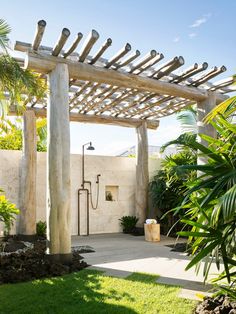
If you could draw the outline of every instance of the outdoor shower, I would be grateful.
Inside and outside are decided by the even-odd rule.
[[[92,209],[96,210],[98,206],[99,196],[99,179],[101,175],[97,173],[97,178],[96,182],[97,188],[96,198],[96,202],[95,205],[93,201],[92,188],[92,182],[90,181],[85,180],[85,172],[84,157],[85,159],[84,150],[87,145],[87,150],[94,150],[95,148],[93,147],[91,142],[85,143],[87,144],[82,145],[82,182],[81,187],[78,191],[78,235],[80,235],[80,196],[84,191],[86,195],[86,205],[87,225],[87,235],[89,235],[89,201],[90,201]],[[88,188],[85,187],[86,184],[88,184]]]

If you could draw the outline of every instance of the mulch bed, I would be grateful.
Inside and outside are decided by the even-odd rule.
[[[73,251],[72,263],[65,265],[58,262],[54,262],[48,259],[45,253],[46,249],[46,241],[41,239],[35,241],[33,245],[27,242],[23,242],[16,239],[8,239],[8,241],[1,243],[2,251],[4,248],[4,252],[0,253],[0,284],[7,283],[14,283],[55,276],[61,276],[73,272],[79,271],[88,266],[88,264],[82,260],[83,258],[78,251]]]
[[[205,297],[202,303],[199,304],[196,309],[195,314],[236,314],[236,301],[232,301],[229,297],[224,295],[221,295],[214,298],[209,297]]]

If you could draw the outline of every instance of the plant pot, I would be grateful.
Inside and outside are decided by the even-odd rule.
[[[144,224],[145,240],[151,242],[159,242],[160,240],[160,224]]]

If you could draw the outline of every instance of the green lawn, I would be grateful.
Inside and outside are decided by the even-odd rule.
[[[192,313],[195,305],[194,301],[182,299],[177,297],[179,289],[178,287],[156,284],[155,281],[157,276],[152,275],[135,273],[125,279],[111,277],[105,276],[100,272],[92,270],[84,270],[79,272],[64,276],[24,283],[4,285],[0,286],[0,313],[13,314],[36,314],[40,313],[45,314],[52,314],[56,313],[69,314],[78,313],[95,314],[105,313],[109,314],[118,313],[126,314],[127,313],[153,314],[158,313],[188,314]]]

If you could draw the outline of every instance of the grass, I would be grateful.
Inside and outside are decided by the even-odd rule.
[[[14,313],[19,314],[71,314],[78,313],[83,314],[104,313],[111,314],[115,313],[128,314],[140,313],[151,314],[162,314],[166,313],[185,314],[191,314],[196,304],[194,301],[178,298],[179,288],[155,283],[157,276],[145,274],[135,273],[124,279],[105,276],[102,272],[91,270],[82,270],[82,271],[61,277],[58,277],[17,284],[9,284],[0,286],[0,314]]]

